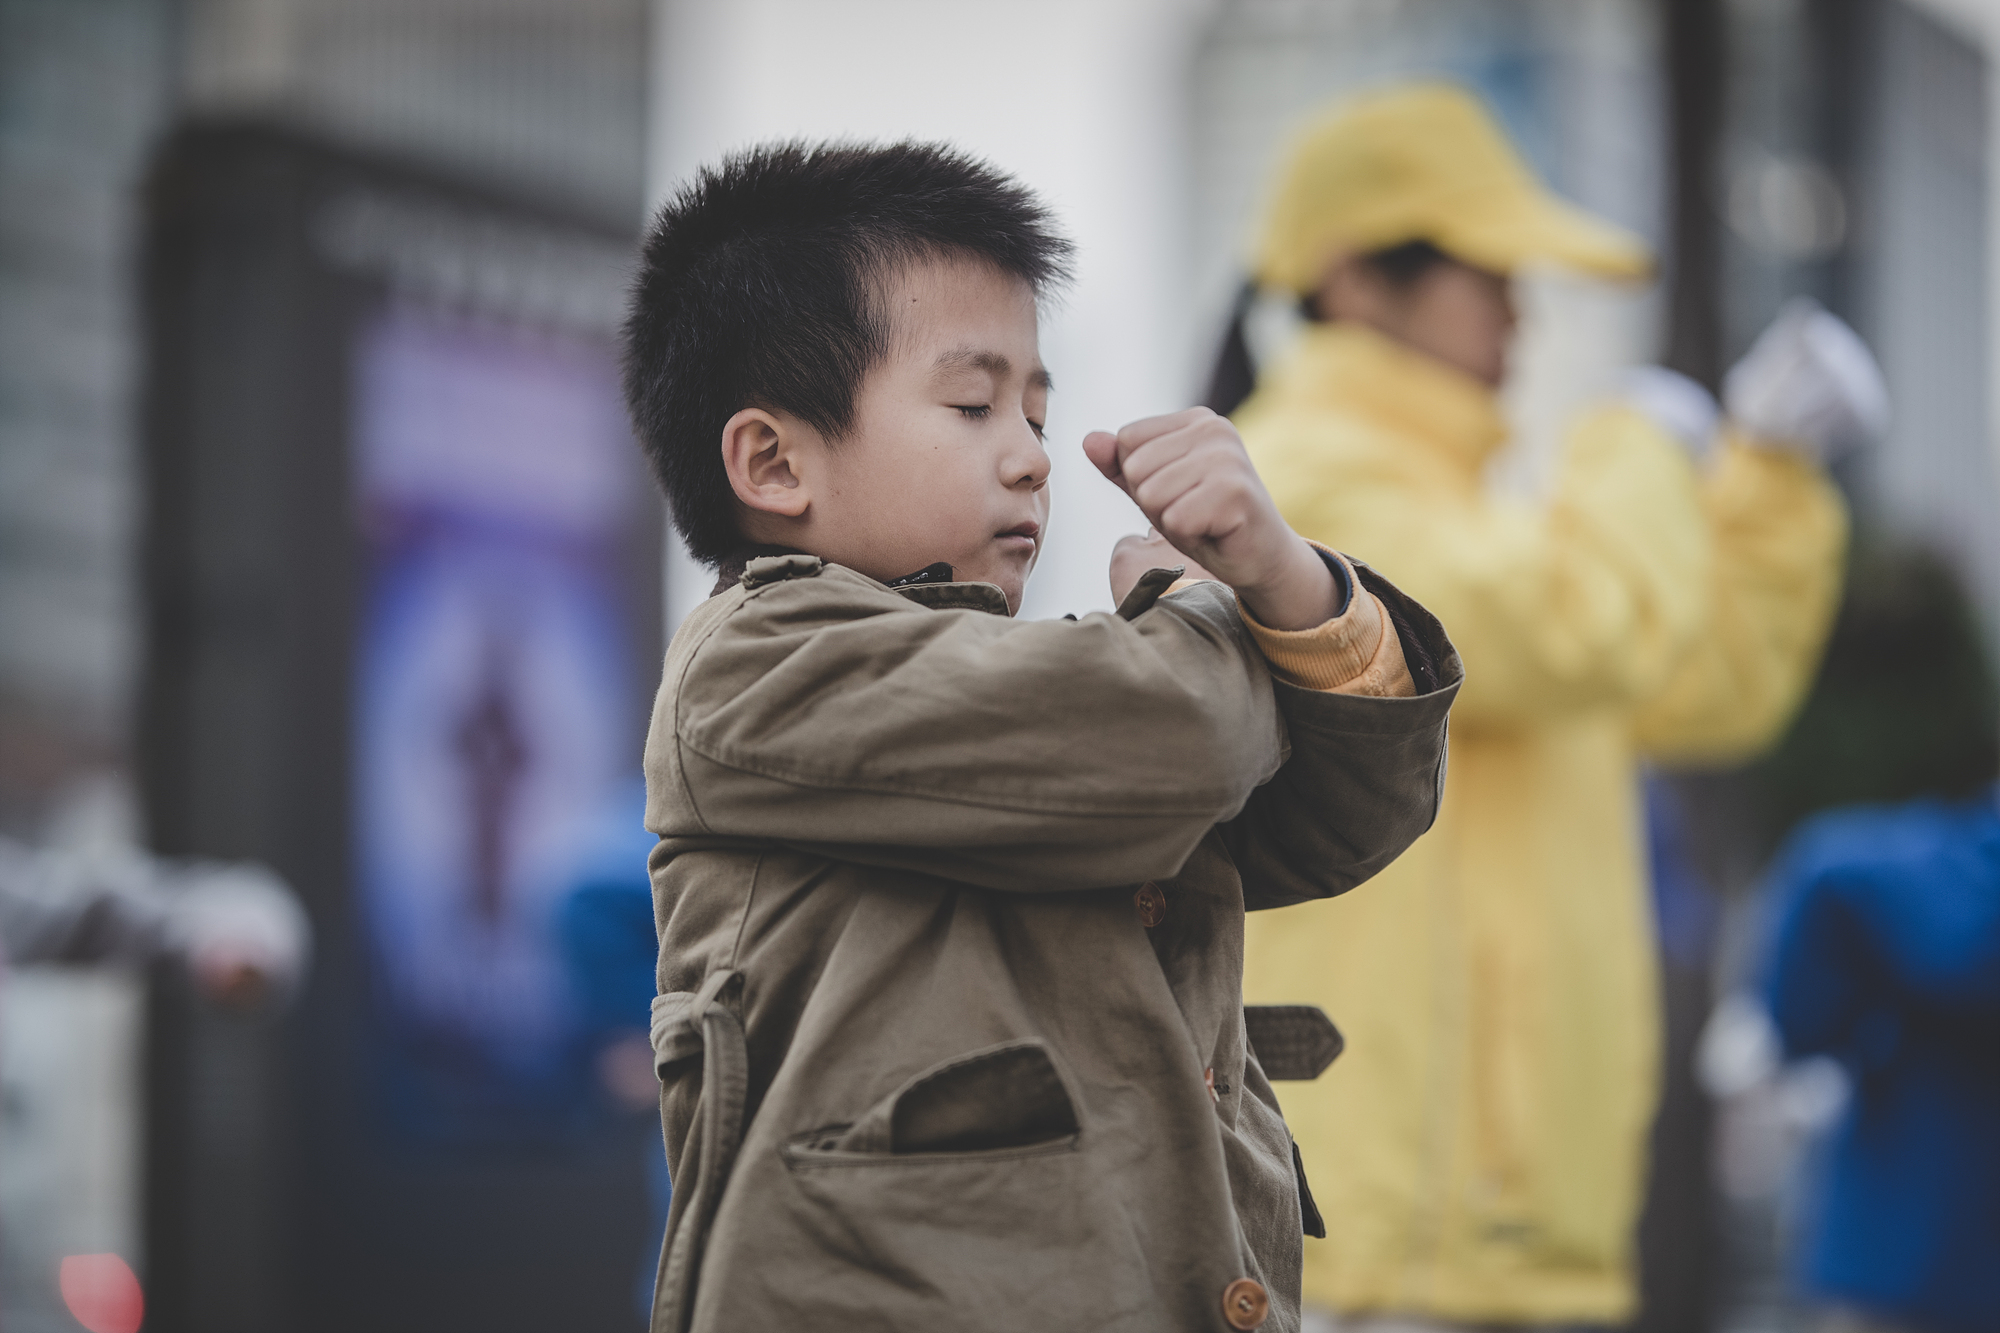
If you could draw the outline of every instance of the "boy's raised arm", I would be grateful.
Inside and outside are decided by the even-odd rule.
[[[862,862],[921,870],[993,888],[1031,892],[1104,887],[1175,875],[1204,833],[1235,819],[1234,844],[1283,899],[1322,895],[1363,878],[1402,849],[1433,818],[1445,715],[1458,669],[1440,630],[1434,636],[1451,674],[1412,700],[1326,694],[1273,680],[1260,639],[1323,629],[1341,617],[1354,593],[1343,564],[1327,560],[1283,523],[1229,423],[1199,408],[1086,439],[1091,461],[1132,496],[1167,541],[1236,591],[1175,596],[1132,621],[1100,613],[1078,621],[1020,622],[975,610],[928,610],[843,567],[829,566],[710,603],[691,616],[670,653],[648,749],[649,827],[666,836],[772,839]]]
[[[1464,675],[1456,653],[1434,616],[1365,566],[1353,564],[1361,592],[1374,598],[1399,644],[1413,693],[1394,694],[1308,687],[1277,667],[1276,700],[1291,743],[1287,762],[1222,831],[1243,880],[1246,907],[1255,910],[1337,895],[1375,875],[1432,825],[1443,795],[1447,715]]]
[[[1244,880],[1247,906],[1268,907],[1342,892],[1375,874],[1431,825],[1442,793],[1445,719],[1463,672],[1436,619],[1371,572],[1356,572],[1363,586],[1351,587],[1346,562],[1314,548],[1284,522],[1231,423],[1200,407],[1086,437],[1084,448],[1095,466],[1130,495],[1166,541],[1236,592],[1257,644],[1278,677],[1277,698],[1289,737],[1289,759],[1224,832]],[[1375,598],[1406,663],[1321,662],[1308,680],[1277,657],[1287,647],[1312,645],[1348,615],[1351,598]],[[1396,677],[1371,683],[1373,673]]]
[[[673,645],[648,747],[649,827],[667,836],[768,838],[827,851],[848,860],[921,869],[998,889],[1041,891],[1100,887],[1173,875],[1208,828],[1233,816],[1282,763],[1284,738],[1268,674],[1225,598],[1178,598],[1133,622],[1098,613],[1076,621],[1021,622],[975,610],[928,610],[843,567],[828,566],[814,575],[711,601],[692,615]]]

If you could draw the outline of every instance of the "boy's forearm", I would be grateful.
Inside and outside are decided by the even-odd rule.
[[[1340,616],[1307,630],[1286,632],[1265,627],[1246,611],[1244,620],[1273,674],[1285,683],[1314,691],[1382,697],[1409,698],[1418,693],[1396,629],[1380,602],[1367,590],[1358,590]]]
[[[1417,690],[1392,619],[1373,593],[1359,587],[1355,573],[1345,557],[1315,542],[1307,545],[1335,585],[1336,607],[1331,615],[1300,630],[1270,626],[1239,590],[1238,604],[1246,626],[1275,677],[1289,684],[1312,690],[1382,697],[1412,697]],[[1214,581],[1213,576],[1202,570],[1196,579]]]
[[[1278,702],[1291,741],[1288,761],[1272,781],[1260,787],[1224,834],[1244,877],[1247,907],[1259,909],[1338,894],[1370,877],[1431,825],[1441,796],[1446,716],[1464,676],[1456,654],[1437,619],[1373,572],[1350,564],[1356,586],[1350,617],[1380,609],[1383,639],[1369,670],[1391,646],[1409,684],[1404,691],[1317,688],[1273,660]],[[1284,647],[1266,641],[1298,638],[1252,627],[1268,658],[1284,658]]]
[[[1321,555],[1306,540],[1288,531],[1284,549],[1269,578],[1233,587],[1247,611],[1265,628],[1282,631],[1308,630],[1338,618],[1346,610],[1345,580],[1337,579]]]

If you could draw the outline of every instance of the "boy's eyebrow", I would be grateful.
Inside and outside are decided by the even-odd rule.
[[[968,347],[959,347],[941,354],[934,364],[934,374],[941,375],[963,369],[973,369],[1004,379],[1012,372],[1012,362],[1002,353]],[[1046,391],[1054,389],[1052,378],[1044,367],[1037,365],[1028,374],[1029,383]]]

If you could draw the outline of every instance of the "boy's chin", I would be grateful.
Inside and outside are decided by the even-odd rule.
[[[957,581],[986,583],[998,587],[1006,597],[1010,614],[1017,614],[1024,598],[1025,590],[1034,567],[1032,562],[1001,561],[988,564],[985,568],[955,568],[954,577]]]
[[[999,588],[1005,597],[1007,608],[1007,612],[1010,617],[1018,615],[1024,599],[1025,589],[1025,579],[1021,578],[988,577],[976,581],[989,583]]]
[[[998,575],[977,580],[990,583],[999,588],[1005,597],[1010,617],[1018,615],[1024,600],[1028,576],[1026,572],[1018,574]]]

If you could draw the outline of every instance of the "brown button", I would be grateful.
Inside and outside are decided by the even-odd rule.
[[[1166,898],[1155,882],[1147,881],[1136,891],[1133,901],[1142,925],[1149,929],[1158,925],[1164,918],[1166,910]]]
[[[1268,1297],[1264,1287],[1253,1279],[1244,1278],[1232,1282],[1225,1290],[1223,1297],[1223,1309],[1226,1320],[1232,1328],[1240,1330],[1254,1330],[1265,1322],[1269,1311]]]

